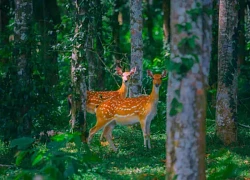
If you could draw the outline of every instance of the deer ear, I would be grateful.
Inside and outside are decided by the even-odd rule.
[[[153,73],[149,70],[147,70],[147,75],[153,78]]]
[[[121,76],[123,73],[121,68],[120,67],[116,67],[116,70],[117,74]]]
[[[136,71],[136,67],[132,68],[130,71],[131,75],[133,75]]]
[[[164,70],[161,75],[163,79],[165,76],[166,78],[167,73],[167,72],[168,71]]]

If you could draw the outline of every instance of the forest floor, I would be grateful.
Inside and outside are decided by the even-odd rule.
[[[143,139],[141,130],[139,125],[131,127],[118,126],[113,130],[114,142],[119,151],[113,152],[107,144],[103,143],[101,144],[99,139],[101,134],[101,131],[95,135],[92,141],[90,150],[95,157],[98,157],[98,160],[88,164],[87,169],[74,176],[69,179],[84,179],[111,180],[122,179],[126,180],[133,179],[157,179],[161,180],[165,179],[165,163],[166,151],[165,146],[166,142],[165,125],[165,121],[160,122],[157,118],[156,124],[153,121],[151,128],[151,139],[152,149],[148,150],[143,147]],[[215,138],[214,120],[207,120],[206,153],[206,167],[207,165],[206,175],[208,180],[223,180],[230,179],[245,180],[250,179],[250,133],[248,129],[239,128],[238,144],[226,147]],[[1,165],[5,164],[13,166],[11,168],[5,167],[0,167],[0,179],[10,179],[14,176],[9,176],[21,171],[23,168],[27,170],[27,165],[19,167],[15,166],[15,159],[13,158],[13,154],[8,153],[8,149],[4,148],[2,143],[0,143],[0,163]],[[34,170],[34,167],[28,166],[29,171]],[[160,123],[163,126],[159,127]]]

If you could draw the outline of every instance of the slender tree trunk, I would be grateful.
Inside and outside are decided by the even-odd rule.
[[[121,4],[120,0],[115,0],[114,4],[115,4],[113,12],[112,23],[112,33],[114,45],[114,64],[116,64],[116,66],[120,66],[121,60],[122,59],[120,47],[120,26],[121,26],[123,22],[122,21],[122,13],[120,7],[121,9]]]
[[[88,63],[88,89],[93,91],[96,83],[96,75],[95,71],[97,63],[96,62],[96,56],[94,54],[94,47],[93,49],[94,43],[94,36],[93,32],[94,30],[94,26],[93,21],[89,21],[88,28],[88,34],[87,43],[86,56]]]
[[[164,0],[161,2],[163,2],[162,6],[163,12],[163,36],[164,34],[163,39],[163,47],[164,57],[167,57],[169,53],[170,47],[169,43],[170,39],[170,0]]]
[[[104,79],[105,77],[104,57],[103,41],[102,24],[102,18],[103,12],[101,11],[102,9],[101,1],[100,0],[96,0],[96,6],[95,10],[96,18],[96,43],[97,61],[97,66],[95,69],[97,75],[98,87],[99,89],[97,90],[103,90],[105,85],[105,81],[99,81],[100,79]]]
[[[30,77],[30,71],[31,51],[30,46],[31,48],[30,41],[31,37],[30,32],[31,34],[32,11],[33,13],[32,6],[32,0],[15,0],[15,17],[14,38],[15,42],[14,53],[15,61],[16,59],[18,80],[17,82],[19,87],[17,92],[19,99],[18,107],[20,113],[18,117],[17,132],[18,135],[31,134],[32,121],[30,117],[26,114],[29,110],[29,103],[28,105],[30,99],[29,95]]]
[[[153,22],[151,6],[153,4],[150,4],[150,0],[146,0],[146,12],[147,18],[146,22],[148,33],[149,42],[152,43],[154,43],[153,32],[153,26],[154,28]]]
[[[238,5],[238,0],[232,0],[228,1],[224,0],[220,0],[219,13],[219,23],[218,46],[218,56],[219,60],[218,69],[218,86],[217,93],[216,116],[216,133],[219,138],[227,145],[237,141],[237,128],[236,124],[237,106],[237,90],[238,86],[237,59],[237,50],[238,40],[237,42],[238,34],[238,13],[237,9]]]
[[[130,88],[129,96],[132,97],[140,95],[142,86],[142,76],[143,68],[142,64],[143,60],[143,47],[142,30],[143,26],[142,11],[142,0],[138,0],[134,1],[135,0],[130,0],[130,13],[131,43],[131,67],[135,67],[137,68],[137,72],[133,77],[132,84]]]
[[[86,142],[86,106],[87,90],[85,76],[85,69],[83,65],[84,63],[84,58],[82,55],[85,47],[86,49],[87,47],[87,43],[81,40],[86,39],[88,24],[87,20],[83,18],[86,14],[85,15],[86,11],[84,11],[86,7],[86,3],[81,3],[77,0],[75,2],[76,9],[75,32],[75,41],[73,45],[72,55],[71,62],[71,76],[73,91],[71,114],[72,114],[71,120],[72,126],[72,130],[75,128],[81,132],[82,136],[82,141]],[[81,35],[84,34],[83,36]]]
[[[167,179],[173,179],[182,180],[187,179],[200,180],[205,179],[205,129],[206,107],[206,89],[208,82],[209,67],[211,48],[211,30],[212,22],[211,15],[208,14],[208,9],[211,9],[212,5],[212,1],[191,0],[181,1],[171,0],[171,59],[168,85],[167,110],[167,159],[166,163],[167,169]],[[194,15],[192,12],[198,12],[196,11],[202,12]],[[184,40],[190,43],[183,43]]]
[[[238,21],[239,25],[238,24],[239,28],[239,47],[238,64],[238,70],[239,74],[240,72],[241,65],[243,65],[245,61],[245,49],[246,45],[245,36],[245,18],[246,4],[245,0],[241,0],[240,2],[239,0],[239,6],[240,6],[238,11],[239,19],[239,23]]]
[[[248,0],[246,4],[248,5],[246,5],[246,9],[245,24],[245,32],[250,32],[250,0]],[[249,48],[246,52],[246,61],[249,61],[250,59],[250,52]],[[248,42],[250,41],[250,33],[245,33],[245,41]]]
[[[88,64],[88,89],[93,91],[96,85],[96,73],[97,59],[94,52],[94,48],[95,34],[96,30],[95,23],[94,18],[95,20],[94,12],[95,14],[95,8],[96,4],[94,3],[97,1],[90,1],[86,0],[86,1],[81,2],[85,4],[84,7],[85,15],[88,20],[86,21],[87,31],[88,29],[86,36],[86,57]]]
[[[13,0],[0,0],[0,45],[5,46],[8,42],[9,44],[9,33],[6,28],[8,24],[11,17],[10,12],[10,10],[13,5]],[[4,57],[0,57],[0,61],[8,61],[5,59],[2,58]]]
[[[41,46],[39,51],[41,56],[44,68],[44,72],[46,83],[47,87],[48,85],[51,89],[58,81],[58,64],[57,59],[58,53],[52,49],[52,45],[56,45],[57,41],[57,36],[55,31],[54,26],[60,23],[60,15],[59,8],[58,8],[56,0],[45,0],[41,1],[34,1],[34,15],[35,19],[38,23],[39,27],[39,32],[41,36],[40,43],[41,41]]]
[[[212,33],[213,31],[212,46],[212,52],[213,56],[211,56],[211,65],[209,79],[209,84],[211,87],[212,88],[216,88],[217,86],[218,68],[218,63],[217,65],[218,59],[218,26],[219,18],[218,20],[219,14],[219,0],[213,0],[213,28]],[[212,100],[213,98],[215,103],[216,101],[216,97],[212,97]]]

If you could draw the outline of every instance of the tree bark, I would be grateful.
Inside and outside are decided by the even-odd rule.
[[[17,73],[18,79],[17,83],[19,88],[16,94],[18,94],[19,100],[17,105],[19,110],[19,114],[17,122],[18,122],[17,127],[17,133],[19,136],[24,135],[29,135],[31,132],[32,123],[32,119],[26,114],[29,110],[29,104],[30,96],[29,98],[30,75],[30,69],[31,53],[30,44],[31,34],[32,12],[33,12],[32,5],[32,0],[15,0],[15,16],[14,39],[14,56],[16,61],[17,67]]]
[[[105,86],[105,81],[98,81],[105,78],[105,74],[104,57],[103,39],[102,26],[102,18],[103,12],[101,11],[102,7],[101,1],[100,0],[96,0],[96,6],[95,10],[96,24],[95,23],[96,29],[96,44],[97,64],[97,68],[95,68],[95,69],[97,76],[96,80],[98,83],[98,89],[96,90],[103,90]]]
[[[142,86],[142,76],[143,68],[142,64],[143,60],[143,47],[142,30],[143,26],[142,11],[142,0],[138,0],[134,1],[135,0],[130,0],[130,16],[131,44],[131,67],[136,67],[137,69],[137,73],[133,76],[132,83],[132,84],[129,90],[129,95],[130,97],[134,97],[140,95]]]
[[[245,0],[241,0],[240,2],[239,0],[239,8],[238,12],[239,18],[239,22],[238,20],[239,26],[238,24],[239,28],[239,46],[238,65],[238,71],[240,74],[241,65],[243,65],[245,61],[245,49],[246,45],[245,36],[245,16],[246,8],[246,4]]]
[[[146,22],[148,33],[149,42],[154,44],[153,31],[153,26],[154,28],[153,21],[151,10],[151,5],[149,1],[151,0],[146,0],[146,15],[147,17]]]
[[[88,90],[94,90],[94,89],[96,82],[96,74],[95,72],[97,63],[96,62],[96,56],[94,54],[94,47],[93,49],[94,43],[94,36],[93,32],[94,30],[94,26],[93,21],[89,21],[88,26],[88,33],[86,53],[86,57],[88,62]]]
[[[208,0],[207,1],[195,0],[179,1],[171,0],[171,39],[170,43],[171,49],[171,59],[168,85],[167,108],[167,159],[166,163],[167,169],[167,179],[172,179],[176,178],[177,180],[190,179],[200,180],[205,179],[205,129],[206,107],[206,89],[208,82],[209,67],[211,48],[211,29],[212,23],[211,14],[208,13],[212,6],[212,2]],[[195,12],[201,12],[196,14]]]
[[[120,65],[122,57],[120,47],[120,26],[121,26],[123,22],[122,21],[122,13],[120,7],[121,9],[121,4],[120,0],[115,0],[114,5],[115,3],[114,7],[112,19],[112,36],[114,44],[114,54],[113,52],[114,63],[115,65],[120,67]]]
[[[75,31],[74,37],[75,39],[73,46],[71,61],[71,78],[73,91],[72,95],[71,122],[71,126],[72,124],[71,130],[76,129],[81,132],[82,141],[86,142],[86,108],[87,90],[85,77],[85,73],[86,69],[83,65],[85,63],[84,60],[83,51],[84,53],[84,48],[87,48],[87,41],[88,23],[86,19],[84,18],[86,11],[84,11],[86,7],[85,7],[87,3],[79,3],[79,0],[76,0],[75,3],[76,10]],[[84,41],[81,40],[86,40]]]
[[[163,0],[162,6],[163,12],[163,47],[164,57],[167,57],[169,53],[170,49],[170,43],[169,45],[170,37],[170,0]]]
[[[216,115],[216,133],[220,140],[221,139],[224,144],[228,145],[232,143],[237,141],[237,128],[236,124],[237,112],[237,91],[238,75],[237,62],[238,28],[238,13],[237,8],[239,4],[237,0],[232,0],[228,1],[224,0],[220,0],[219,13],[219,23],[218,46],[218,57],[219,61],[218,68],[218,87],[217,92]]]
[[[57,59],[58,53],[52,49],[52,45],[56,45],[57,41],[57,36],[54,28],[55,26],[56,25],[60,23],[60,15],[59,8],[58,8],[56,0],[44,0],[42,1],[34,1],[34,15],[35,19],[38,23],[39,27],[39,32],[41,36],[40,43],[41,41],[40,53],[42,60],[44,68],[44,72],[46,83],[50,88],[57,84],[59,78],[58,75],[58,64]]]

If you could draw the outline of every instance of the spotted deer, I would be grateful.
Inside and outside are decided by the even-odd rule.
[[[121,68],[117,67],[116,70],[117,74],[122,77],[122,84],[120,88],[118,90],[114,91],[87,91],[87,92],[86,111],[92,114],[95,114],[95,110],[98,105],[107,100],[111,98],[125,98],[127,94],[128,89],[129,81],[131,77],[136,71],[136,67],[133,68],[129,71],[123,72]],[[68,98],[68,103],[70,108],[70,112],[69,116],[71,115],[72,111],[71,107],[72,103],[72,95],[69,95]],[[71,118],[70,122],[74,127],[74,117]]]
[[[122,77],[122,84],[120,88],[118,90],[114,91],[87,91],[87,112],[94,114],[95,114],[95,108],[104,101],[111,98],[119,98],[117,97],[125,98],[127,94],[128,88],[128,83],[131,77],[136,71],[136,67],[132,68],[129,72],[122,72],[122,69],[118,67],[116,69],[118,75]]]
[[[153,80],[153,85],[152,90],[150,95],[137,97],[133,98],[128,98],[110,99],[104,102],[97,107],[96,112],[96,117],[97,121],[95,126],[89,131],[88,144],[89,144],[95,133],[99,131],[100,129],[104,128],[103,134],[109,143],[109,144],[114,151],[117,151],[117,149],[114,145],[112,138],[112,131],[116,124],[127,125],[131,125],[139,122],[143,133],[144,141],[144,146],[149,148],[151,148],[150,139],[150,125],[152,120],[155,116],[157,112],[157,106],[159,98],[159,91],[162,80],[166,75],[166,71],[163,71],[162,74],[154,74],[148,69],[147,73]]]

